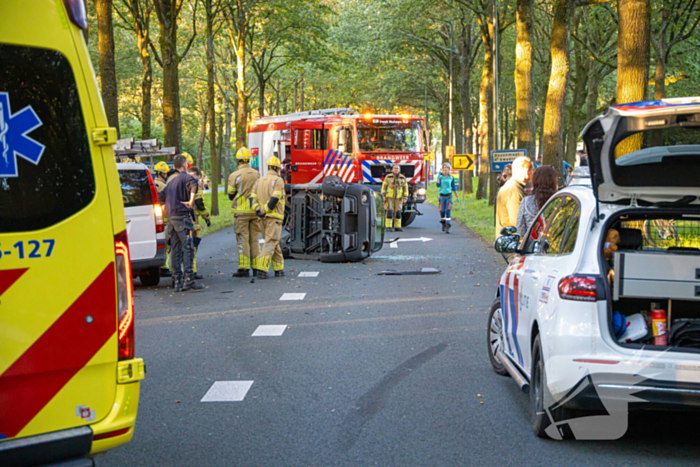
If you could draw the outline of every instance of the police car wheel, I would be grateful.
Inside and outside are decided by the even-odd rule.
[[[553,399],[548,390],[544,360],[542,354],[542,348],[539,333],[535,338],[532,348],[532,358],[529,394],[531,405],[531,424],[535,435],[541,438],[550,439],[550,436],[545,432],[551,423],[549,416],[546,409],[553,404]]]
[[[507,371],[501,361],[496,354],[499,350],[503,351],[503,345],[504,341],[503,336],[503,323],[500,299],[496,299],[492,306],[488,317],[487,336],[488,353],[490,361],[494,370],[497,374],[505,376],[508,375]]]

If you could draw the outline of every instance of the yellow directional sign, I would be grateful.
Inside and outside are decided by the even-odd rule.
[[[454,154],[452,161],[452,165],[453,169],[460,170],[472,170],[474,167],[474,154]]]

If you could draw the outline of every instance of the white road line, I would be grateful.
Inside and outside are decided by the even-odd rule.
[[[282,336],[282,335],[287,327],[287,325],[261,325],[253,332],[252,337]]]
[[[319,275],[319,271],[303,271],[305,272],[300,272],[298,275],[298,277],[316,277]]]
[[[390,243],[390,248],[398,248],[398,242],[396,241]]]
[[[306,293],[284,293],[280,299],[281,301],[296,300],[303,300],[305,297]]]
[[[243,401],[247,393],[253,384],[254,381],[216,381],[210,388],[201,400],[200,402],[238,402]]]

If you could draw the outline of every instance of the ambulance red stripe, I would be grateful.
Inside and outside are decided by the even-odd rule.
[[[29,268],[23,268],[25,269],[20,269],[0,270],[0,296],[14,284]]]
[[[116,331],[116,283],[114,263],[110,263],[70,307],[33,343],[31,347],[0,376],[0,433],[10,438],[15,437],[90,360]]]

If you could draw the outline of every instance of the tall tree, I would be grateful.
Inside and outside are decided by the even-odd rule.
[[[248,114],[248,101],[250,93],[246,91],[246,83],[247,37],[254,24],[254,18],[262,0],[229,0],[224,12],[229,38],[236,57],[237,69],[237,79],[236,83],[237,93],[236,144],[236,149],[246,146]]]
[[[122,2],[129,12],[131,16],[131,21],[124,17],[119,9],[115,9],[122,19],[126,28],[135,33],[137,41],[137,45],[141,58],[143,72],[141,86],[142,97],[141,108],[141,139],[151,139],[151,128],[152,84],[153,74],[150,50],[151,46],[150,33],[150,18],[154,5],[153,0],[122,0]]]
[[[617,104],[621,104],[646,100],[647,93],[650,61],[650,9],[648,0],[618,0],[618,6],[619,28],[618,33],[618,61],[616,95]],[[642,134],[640,133],[621,142],[616,148],[616,158],[642,147]]]
[[[652,43],[655,53],[654,98],[658,100],[666,97],[665,82],[669,57],[673,48],[680,43],[689,39],[694,33],[700,22],[700,0],[661,0],[660,20],[656,21],[652,37]]]
[[[119,117],[117,93],[117,83],[114,51],[113,8],[112,0],[95,0],[97,16],[98,30],[99,67],[102,98],[109,125],[115,127],[119,135]]]
[[[479,39],[479,32],[472,19],[466,18],[466,11],[464,11],[460,19],[460,31],[458,44],[461,73],[460,99],[462,108],[463,122],[463,136],[465,139],[467,148],[464,152],[471,153],[473,150],[473,114],[471,106],[471,81],[473,69],[477,57],[482,43]],[[472,179],[474,171],[472,170],[466,172],[463,183],[465,184],[465,192],[469,193],[473,193]]]
[[[618,0],[619,29],[618,34],[618,61],[616,95],[617,104],[621,104],[645,100],[647,95],[650,59],[650,15],[649,0]]]
[[[525,148],[529,157],[534,158],[536,154],[536,145],[533,76],[534,77],[532,44],[533,36],[534,0],[517,0],[516,33],[515,81],[516,103],[517,144],[519,148]]]
[[[218,188],[220,180],[220,163],[217,150],[216,139],[216,98],[214,84],[215,78],[214,55],[214,21],[218,12],[218,2],[214,0],[204,0],[206,23],[206,57],[207,79],[207,97],[209,121],[209,134],[211,165],[211,188],[212,192],[211,203],[211,215],[215,216],[219,216],[218,193]]]
[[[573,10],[573,0],[556,0],[553,9],[553,16],[550,51],[551,55],[551,69],[545,109],[543,147],[543,164],[554,166],[563,180],[562,165],[564,153],[564,139],[563,135],[564,123],[564,112],[566,100],[566,92],[570,69],[569,58],[571,17]]]
[[[162,102],[164,134],[165,145],[169,147],[175,147],[178,153],[182,148],[181,116],[179,74],[179,64],[185,58],[191,47],[196,36],[196,11],[199,0],[194,0],[192,16],[193,20],[193,33],[183,53],[179,53],[177,48],[178,30],[178,21],[183,5],[183,0],[154,0],[155,8],[159,24],[160,32],[159,42],[160,46],[160,56],[155,56],[163,71],[163,97]]]

